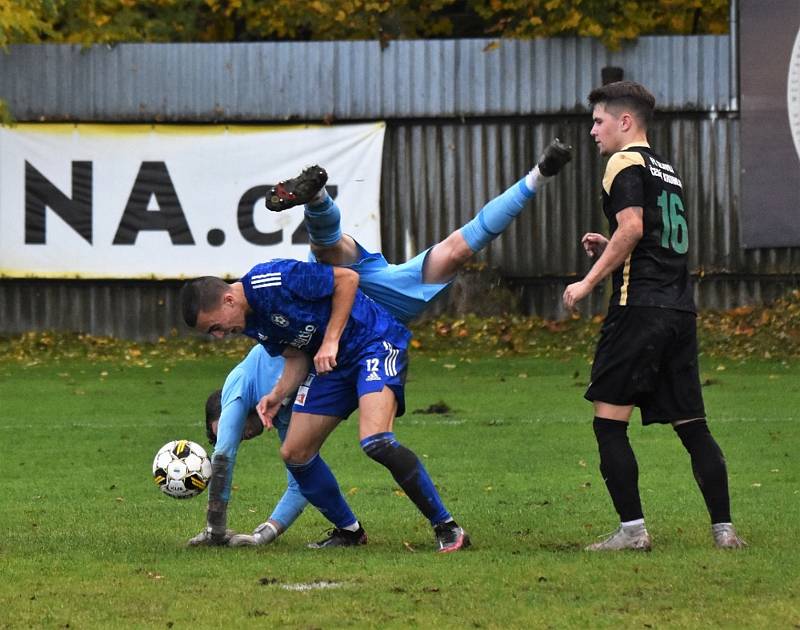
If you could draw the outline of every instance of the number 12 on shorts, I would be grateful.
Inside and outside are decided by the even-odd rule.
[[[656,201],[662,212],[662,232],[661,247],[671,249],[679,254],[685,254],[688,250],[688,225],[684,216],[685,210],[680,195],[663,190]]]

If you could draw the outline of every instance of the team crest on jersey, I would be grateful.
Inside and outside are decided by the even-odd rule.
[[[280,327],[286,327],[290,324],[288,318],[281,314],[277,313],[271,315],[271,319],[272,323]]]

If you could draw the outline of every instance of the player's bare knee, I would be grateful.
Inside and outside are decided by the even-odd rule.
[[[449,282],[456,274],[473,256],[474,252],[459,233],[454,233],[434,247],[427,256],[423,269],[423,281],[427,283],[440,283]]]
[[[279,450],[284,463],[292,465],[300,465],[309,461],[316,453],[316,451],[300,446],[288,446],[284,443]]]

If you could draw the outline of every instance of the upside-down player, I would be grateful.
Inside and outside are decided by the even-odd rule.
[[[277,212],[306,202],[305,217],[311,240],[312,253],[318,261],[347,266],[359,272],[359,287],[403,322],[413,319],[449,287],[454,275],[471,257],[507,228],[542,184],[557,173],[571,159],[570,148],[556,140],[548,146],[538,164],[528,175],[504,193],[487,204],[472,221],[436,245],[401,265],[389,265],[380,253],[368,253],[351,236],[341,233],[339,224],[340,210],[323,188],[328,176],[322,168],[313,167],[276,187],[267,200],[267,206]],[[227,460],[227,474],[211,480],[209,495],[209,525],[206,531],[192,539],[189,544],[207,544],[214,541],[210,534],[211,522],[211,501],[217,506],[227,505],[233,465],[240,440],[255,436],[260,432],[255,425],[254,401],[269,391],[282,367],[280,357],[270,358],[257,346],[230,374],[220,396],[212,394],[207,405],[207,430],[213,443],[219,435],[214,454]],[[217,538],[216,542],[233,546],[267,544],[287,529],[300,513],[306,503],[290,473],[289,486],[269,519],[257,527],[253,534],[238,534],[230,538]],[[347,533],[335,529],[332,536],[316,546],[352,544]],[[288,412],[283,411],[274,420],[282,441],[285,436]],[[437,535],[441,549],[448,545]]]

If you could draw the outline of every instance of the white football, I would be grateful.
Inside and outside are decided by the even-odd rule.
[[[211,462],[204,448],[197,443],[187,440],[175,440],[164,445],[157,453],[154,459],[152,469],[154,481],[164,493],[174,498],[191,498],[201,493],[206,487],[211,476],[212,469]]]

